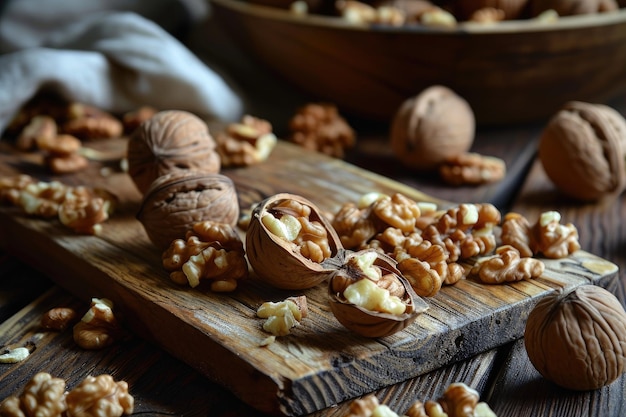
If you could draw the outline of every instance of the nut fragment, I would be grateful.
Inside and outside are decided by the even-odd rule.
[[[42,317],[41,322],[42,329],[61,331],[68,327],[75,319],[77,314],[75,310],[71,308],[65,307],[59,307],[48,310]]]
[[[546,174],[559,190],[570,197],[584,201],[596,201],[606,196],[618,195],[626,188],[626,165],[624,161],[626,154],[626,120],[614,109],[605,105],[580,102],[567,102],[552,118],[542,133],[539,144],[539,157]]]
[[[554,10],[561,16],[577,15],[582,14],[590,14],[599,13],[617,10],[619,8],[618,3],[614,0],[530,0],[531,10],[532,15],[538,15],[548,10]]]
[[[298,325],[304,317],[308,315],[306,299],[305,295],[299,297],[291,297],[279,302],[264,302],[257,310],[257,317],[266,319],[263,325],[263,329],[275,336],[284,336],[290,333],[292,328]]]
[[[145,194],[141,206],[137,215],[150,239],[159,249],[164,250],[176,239],[183,239],[194,224],[204,221],[235,225],[239,216],[239,206],[237,193],[233,181],[224,175],[198,172],[174,171],[157,179]]]
[[[472,110],[467,101],[445,86],[434,85],[426,89],[416,96],[405,100],[395,114],[391,124],[390,135],[391,148],[396,157],[405,165],[410,168],[421,170],[433,169],[446,159],[467,152],[473,143],[475,131],[475,118]]]
[[[609,384],[622,375],[626,369],[626,313],[620,302],[613,294],[599,286],[583,285],[565,292],[553,292],[539,301],[528,317],[524,337],[525,345],[530,361],[545,378],[563,387],[574,390],[593,390]]]
[[[96,376],[88,376],[77,386],[66,395],[67,410],[69,415],[75,416],[94,417],[118,417],[132,414],[134,409],[134,397],[128,393],[128,383],[125,381],[115,381],[111,375],[105,374]]]
[[[26,359],[30,354],[29,349],[25,347],[17,347],[6,352],[0,355],[0,363],[17,363],[22,361]]]
[[[50,374],[43,372],[38,373],[28,382],[19,396],[9,396],[0,403],[0,415],[10,417],[39,416],[49,416],[53,417],[60,416],[67,409],[65,399],[65,390],[66,384],[63,379],[52,377]]]
[[[501,180],[505,177],[506,171],[506,163],[501,159],[496,157],[486,156],[476,153],[464,153],[445,159],[439,168],[439,172],[442,178],[446,183],[457,186],[464,185],[477,185],[493,183]]]
[[[116,341],[121,335],[122,329],[113,312],[113,303],[107,299],[92,298],[90,309],[73,328],[73,337],[75,342],[82,348],[92,350],[101,349],[110,345]]]
[[[495,255],[485,258],[479,258],[476,263],[472,268],[471,273],[479,278],[481,282],[491,284],[496,284],[504,282],[512,282],[539,278],[544,272],[545,266],[543,262],[537,259],[526,257],[520,257],[520,253],[513,247],[508,245],[504,245],[497,248]]]
[[[249,115],[244,115],[239,123],[232,123],[228,125],[224,131],[219,131],[215,138],[217,146],[216,150],[221,158],[221,167],[227,167],[250,166],[265,161],[269,156],[276,145],[277,139],[272,130],[272,126],[268,121]]]
[[[221,165],[219,156],[216,151],[216,143],[205,122],[191,113],[177,110],[168,110],[157,113],[140,125],[129,138],[127,151],[128,165],[128,172],[136,186],[142,193],[146,193],[154,181],[161,176],[174,172],[182,172],[192,171],[208,173],[218,173]]]
[[[356,142],[356,136],[354,131],[347,122],[339,113],[337,107],[331,104],[325,103],[310,103],[298,109],[289,122],[289,140],[305,148],[323,153],[338,158],[343,158],[346,150],[353,147]]]

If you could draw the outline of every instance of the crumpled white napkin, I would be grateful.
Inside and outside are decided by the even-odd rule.
[[[4,130],[20,108],[24,104],[43,88],[55,90],[67,99],[93,105],[107,111],[121,113],[135,109],[142,105],[150,105],[160,110],[170,109],[187,110],[207,119],[230,121],[239,119],[243,111],[243,104],[237,92],[215,71],[211,69],[181,43],[155,23],[132,12],[106,12],[102,14],[91,15],[69,26],[50,34],[45,46],[32,47],[0,55],[0,133]]]

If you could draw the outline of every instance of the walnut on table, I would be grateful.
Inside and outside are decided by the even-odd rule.
[[[73,326],[73,336],[75,343],[84,349],[93,350],[102,349],[112,344],[119,339],[122,334],[123,330],[113,312],[113,304],[110,300],[106,299],[93,298],[89,309],[79,322]]]
[[[41,326],[43,329],[61,331],[68,327],[75,319],[77,315],[76,311],[74,309],[67,307],[58,307],[48,310],[42,317],[41,322]]]
[[[340,115],[336,106],[328,103],[309,103],[299,108],[290,120],[288,124],[289,134],[289,140],[305,148],[338,158],[343,158],[346,150],[355,146],[356,142],[356,136],[355,132],[345,119]]]
[[[67,408],[65,401],[65,392],[66,384],[63,379],[53,377],[49,374],[42,372],[36,374],[26,385],[19,396],[10,396],[0,403],[0,415],[8,417],[41,416],[47,416],[56,417],[60,416]]]
[[[265,161],[269,156],[277,143],[277,139],[274,133],[271,123],[266,120],[249,115],[244,115],[240,122],[229,124],[226,129],[216,134],[215,138],[217,145],[216,149],[221,159],[221,165],[224,167],[235,167],[250,166]]]
[[[506,164],[502,159],[490,156],[486,156],[476,153],[465,153],[446,158],[439,167],[439,172],[442,179],[448,184],[457,186],[466,185],[480,185],[498,182],[504,178],[506,174]]]
[[[195,223],[184,239],[175,239],[162,255],[163,266],[170,274],[170,279],[174,282],[181,285],[189,285],[193,288],[197,287],[203,281],[210,281],[210,289],[215,292],[231,292],[236,289],[239,280],[247,278],[249,272],[242,241],[232,225],[209,221]]]
[[[300,296],[296,297],[290,297],[282,301],[276,302],[264,302],[257,310],[257,317],[266,319],[263,324],[263,329],[275,336],[284,336],[289,334],[292,328],[298,325],[308,314],[308,309],[306,296]]]
[[[545,269],[544,263],[540,260],[529,257],[521,257],[519,251],[510,245],[501,245],[496,250],[495,255],[485,258],[479,258],[469,273],[478,277],[482,283],[497,284],[504,282],[513,282],[538,278],[542,275]]]

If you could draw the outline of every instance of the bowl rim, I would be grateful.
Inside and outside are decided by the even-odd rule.
[[[415,24],[411,25],[398,26],[378,24],[354,23],[340,17],[319,15],[320,14],[298,14],[286,9],[253,3],[242,0],[207,0],[211,8],[213,4],[239,13],[263,19],[280,21],[307,26],[314,26],[332,28],[351,31],[371,31],[395,33],[402,32],[402,33],[411,32],[422,34],[446,34],[455,35],[484,34],[529,33],[559,31],[566,29],[585,29],[626,23],[626,8],[622,8],[615,11],[581,15],[559,17],[556,21],[542,21],[538,19],[525,19],[502,21],[495,24],[485,24],[469,22],[460,22],[454,27],[438,27]]]

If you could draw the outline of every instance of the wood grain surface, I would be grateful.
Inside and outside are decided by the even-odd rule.
[[[565,260],[546,261],[546,274],[536,281],[493,286],[486,286],[468,279],[442,290],[437,296],[427,300],[431,308],[406,330],[390,337],[374,340],[359,337],[344,330],[329,312],[323,285],[303,292],[309,300],[310,316],[292,334],[267,347],[258,346],[266,336],[254,312],[262,302],[283,299],[293,293],[272,289],[252,278],[234,294],[222,295],[179,287],[172,283],[160,265],[160,253],[150,244],[141,225],[134,216],[141,200],[128,176],[113,164],[109,166],[93,166],[94,171],[79,174],[67,181],[103,187],[115,192],[121,203],[117,212],[106,224],[100,236],[76,236],[54,222],[27,218],[10,208],[0,210],[1,246],[8,252],[43,271],[61,286],[85,303],[92,297],[110,297],[131,331],[145,340],[157,344],[201,373],[218,382],[254,408],[272,414],[301,415],[314,412],[345,400],[404,381],[519,339],[523,333],[525,318],[535,302],[549,291],[589,283],[611,285],[617,274],[617,266],[582,250]],[[281,142],[266,163],[247,168],[223,171],[236,183],[242,209],[267,196],[280,192],[291,192],[309,198],[324,210],[333,212],[346,201],[355,201],[367,191],[400,192],[414,199],[448,204],[407,186],[341,161],[305,151],[298,147]],[[3,173],[25,172],[44,176],[30,156],[12,154],[8,149],[1,156]],[[124,141],[99,151],[111,156],[123,154]],[[22,319],[17,315],[2,326],[7,333],[15,332]],[[43,295],[52,301],[65,299],[54,289]],[[53,337],[36,333],[22,337]]]

